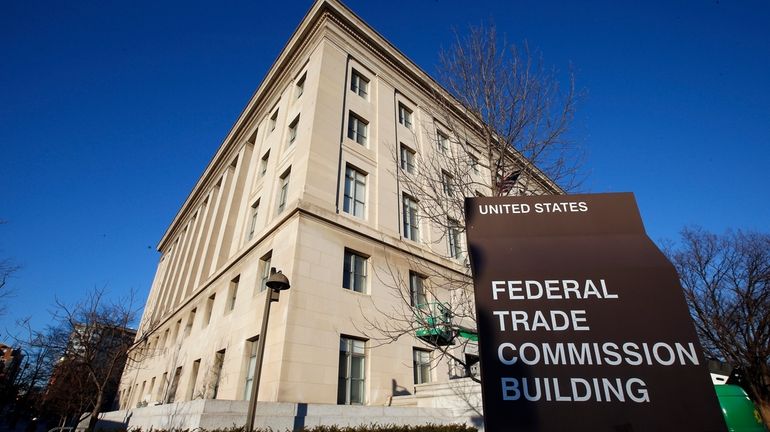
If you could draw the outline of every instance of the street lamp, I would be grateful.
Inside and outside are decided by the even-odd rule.
[[[261,329],[258,338],[257,355],[254,368],[252,385],[245,432],[251,432],[254,428],[254,423],[263,357],[268,323],[271,303],[279,301],[280,291],[286,290],[290,288],[290,284],[288,278],[280,271],[276,272],[275,268],[271,268],[271,274],[265,283],[268,289],[265,298],[265,304]]]

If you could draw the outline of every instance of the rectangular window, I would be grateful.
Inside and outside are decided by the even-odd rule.
[[[364,77],[357,71],[353,69],[351,79],[351,85],[350,89],[352,91],[365,99],[368,99],[369,80]]]
[[[164,399],[164,395],[163,392],[166,387],[168,383],[168,373],[164,372],[158,388],[157,400],[160,401]]]
[[[216,294],[212,294],[212,295],[208,297],[206,305],[205,315],[204,320],[204,324],[202,325],[206,326],[210,323],[212,315],[213,308],[215,300]]]
[[[365,347],[365,341],[345,337],[341,337],[340,342],[339,367],[338,390],[338,404],[365,404],[365,362],[366,358]]]
[[[298,124],[300,119],[300,115],[296,115],[298,116],[291,122],[289,126],[288,137],[288,145],[291,145],[296,140]]]
[[[367,175],[349,165],[346,167],[343,211],[361,218],[365,217],[366,185],[366,181]]]
[[[417,201],[404,193],[402,202],[403,234],[405,238],[415,241],[419,241],[418,208]]]
[[[150,386],[147,393],[148,397],[148,399],[152,400],[153,399],[153,395],[156,379],[156,377],[152,377],[151,381]]]
[[[399,123],[410,129],[412,128],[412,111],[405,107],[403,104],[399,103],[398,107]]]
[[[462,258],[462,248],[460,242],[460,226],[458,221],[452,219],[448,219],[447,230],[447,236],[448,240],[449,252],[450,257],[458,259]]]
[[[259,213],[259,208],[260,200],[258,199],[251,207],[251,212],[250,217],[248,234],[247,239],[250,240],[252,239],[255,233],[256,229],[257,221]]]
[[[450,174],[445,171],[442,171],[442,187],[444,194],[449,195],[449,196],[453,195],[453,189],[454,177]]]
[[[368,145],[367,144],[367,135],[368,123],[364,120],[354,114],[351,112],[349,113],[348,130],[348,138],[349,138],[364,146]]]
[[[267,170],[270,153],[269,149],[263,156],[261,159],[260,164],[260,177],[264,176]]]
[[[306,76],[306,74],[303,74],[301,78],[296,82],[296,88],[295,92],[296,96],[297,99],[301,97],[304,92],[304,88]]]
[[[469,154],[469,163],[471,167],[473,173],[478,174],[479,172],[479,159],[475,156],[471,154]]]
[[[176,369],[169,388],[166,399],[166,403],[173,403],[175,400],[179,382],[182,372],[182,367],[180,366],[176,368]]]
[[[366,293],[367,263],[368,258],[355,252],[346,249],[344,254],[343,275],[343,288],[362,293]]]
[[[438,151],[443,154],[447,154],[449,149],[448,138],[445,134],[441,132],[437,132],[437,139],[436,137]]]
[[[212,370],[212,380],[211,395],[211,399],[216,399],[218,394],[219,387],[221,382],[222,371],[225,358],[225,354],[226,350],[222,349],[215,354],[214,362]]]
[[[260,279],[258,288],[258,292],[262,292],[267,288],[266,283],[270,275],[271,269],[271,257],[272,251],[264,256],[260,260]]]
[[[254,370],[256,363],[258,343],[258,336],[247,340],[247,354],[248,352],[246,378],[244,392],[244,400],[250,400],[254,378]]]
[[[281,213],[285,208],[287,201],[288,190],[289,184],[291,167],[281,175],[280,180],[279,196],[278,199],[277,213]]]
[[[228,300],[227,311],[232,311],[235,307],[239,286],[240,274],[230,281]]]
[[[193,308],[190,313],[186,324],[184,336],[186,337],[190,335],[192,330],[195,319],[197,308]]]
[[[269,122],[269,129],[271,132],[275,130],[277,124],[278,110],[277,108],[276,110],[271,116]]]
[[[409,148],[402,144],[400,147],[400,165],[401,169],[412,175],[415,171],[415,152]]]
[[[182,319],[180,318],[176,323],[174,327],[173,336],[172,334],[171,343],[172,345],[176,343],[181,327]]]
[[[201,360],[199,359],[193,362],[189,385],[188,384],[188,388],[186,400],[193,400],[195,397],[195,387],[200,367]]]
[[[170,329],[165,329],[160,348],[164,348],[168,345],[169,341],[169,339]]]
[[[413,362],[414,384],[422,384],[431,382],[430,369],[430,358],[431,354],[430,351],[414,348],[413,351]]]
[[[419,274],[414,272],[410,271],[409,278],[411,306],[419,306],[428,304],[425,286],[426,278]]]

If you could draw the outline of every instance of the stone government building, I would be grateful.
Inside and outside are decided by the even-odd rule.
[[[467,421],[477,415],[453,401],[449,363],[436,360],[428,345],[414,337],[403,337],[391,344],[374,344],[363,331],[370,318],[399,305],[391,290],[399,284],[419,291],[424,281],[410,270],[410,263],[419,259],[443,271],[464,275],[464,241],[457,236],[449,236],[419,217],[418,203],[400,188],[397,171],[414,169],[414,154],[428,159],[435,152],[448,150],[435,142],[442,126],[429,110],[433,92],[445,92],[427,74],[337,0],[317,0],[301,22],[183,204],[158,245],[161,256],[137,337],[139,362],[126,366],[119,393],[119,411],[105,414],[104,420],[136,426],[173,427],[211,427],[243,424],[249,397],[267,279],[272,267],[282,271],[293,285],[272,307],[259,393],[258,424],[280,428],[296,426],[301,411],[303,423],[404,423]],[[478,397],[468,379],[454,381]],[[482,160],[478,181],[489,177]]]

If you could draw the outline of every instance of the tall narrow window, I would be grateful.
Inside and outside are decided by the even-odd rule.
[[[194,323],[197,310],[197,308],[193,308],[190,313],[188,317],[187,324],[186,324],[184,336],[186,337],[190,335],[193,328]]]
[[[366,146],[367,142],[367,134],[368,124],[367,122],[351,112],[349,113],[348,130],[348,138],[349,138],[355,141],[359,144]]]
[[[169,388],[167,394],[166,399],[166,403],[173,403],[175,400],[179,382],[182,372],[182,366],[178,366],[175,371]]]
[[[362,293],[366,292],[367,264],[367,257],[364,256],[349,250],[345,250],[344,256],[343,275],[343,288]]]
[[[296,82],[296,87],[295,91],[296,97],[297,99],[301,97],[304,92],[304,88],[305,84],[306,74],[303,74],[301,78]]]
[[[442,187],[444,194],[449,196],[453,195],[453,189],[454,177],[450,174],[445,171],[442,171]]]
[[[272,251],[264,256],[260,260],[260,269],[259,271],[260,277],[258,289],[259,292],[263,291],[267,288],[266,283],[270,275],[271,267],[271,259]]]
[[[271,116],[269,122],[269,128],[271,132],[275,130],[277,123],[278,113],[278,109],[276,109],[276,110]]]
[[[226,350],[219,350],[215,355],[214,362],[212,370],[211,393],[211,399],[216,399],[218,394],[219,387],[221,383],[221,379],[223,366],[225,358],[225,354]]]
[[[200,367],[201,360],[199,359],[193,362],[192,367],[187,393],[186,400],[193,400],[195,397],[195,387]]]
[[[257,352],[258,344],[258,336],[247,340],[247,351],[248,355],[247,362],[247,367],[245,384],[244,393],[244,400],[250,400],[254,378],[254,370],[256,363]]]
[[[422,305],[426,305],[428,303],[427,299],[427,295],[425,289],[425,284],[426,278],[419,274],[414,272],[410,272],[409,277],[411,305],[418,307]]]
[[[437,132],[436,143],[437,141],[437,148],[439,152],[443,154],[447,154],[448,153],[449,145],[448,140],[449,142],[447,135],[441,132]]]
[[[264,176],[267,170],[270,153],[269,149],[263,156],[261,159],[260,164],[260,177]]]
[[[398,107],[399,123],[410,129],[412,128],[412,111],[407,108],[402,104],[399,103]]]
[[[174,326],[174,330],[172,335],[171,342],[172,346],[175,342],[176,343],[181,327],[182,319],[180,318],[176,323]]]
[[[460,242],[460,227],[459,222],[453,219],[448,219],[447,228],[447,233],[449,252],[450,257],[458,259],[462,258],[462,250]]]
[[[366,179],[367,175],[349,165],[346,167],[343,211],[358,217],[365,217],[366,183]]]
[[[415,152],[409,148],[402,144],[401,143],[400,150],[400,165],[401,169],[412,175],[415,171]]]
[[[240,274],[231,280],[229,288],[228,302],[226,311],[231,311],[234,309],[236,302],[239,288]]]
[[[402,202],[403,232],[404,237],[414,241],[419,241],[419,236],[418,205],[416,200],[404,193]]]
[[[365,341],[341,336],[340,343],[338,391],[338,404],[365,404],[365,362],[366,358],[365,347]]]
[[[167,390],[166,386],[168,385],[168,373],[164,372],[158,388],[158,393],[156,398],[159,402],[160,401],[164,399],[164,394],[163,392],[165,388]]]
[[[280,179],[280,183],[278,200],[277,213],[281,213],[285,208],[287,201],[289,182],[290,178],[290,174],[291,168],[289,168],[281,175]]]
[[[364,77],[357,71],[353,69],[351,79],[351,85],[350,89],[352,91],[365,99],[368,99],[369,80]]]
[[[207,300],[205,313],[204,320],[204,324],[202,325],[206,326],[210,323],[212,315],[216,294],[213,294],[209,296]]]
[[[149,399],[151,400],[153,399],[153,395],[156,379],[156,377],[152,377],[151,381],[150,386],[147,393]]]
[[[288,145],[291,145],[296,140],[297,134],[298,125],[300,118],[299,114],[298,116],[291,122],[289,126],[288,137]]]
[[[250,218],[249,223],[249,227],[247,239],[250,240],[252,239],[255,233],[259,211],[260,200],[258,199],[251,207]]]
[[[430,371],[430,351],[414,348],[413,351],[413,362],[414,384],[422,384],[431,382]]]

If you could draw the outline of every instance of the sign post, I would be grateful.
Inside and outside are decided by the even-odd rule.
[[[485,431],[722,431],[726,429],[689,312],[673,266],[647,236],[632,193],[559,196],[480,198],[466,198],[467,237],[474,277],[481,368]]]

